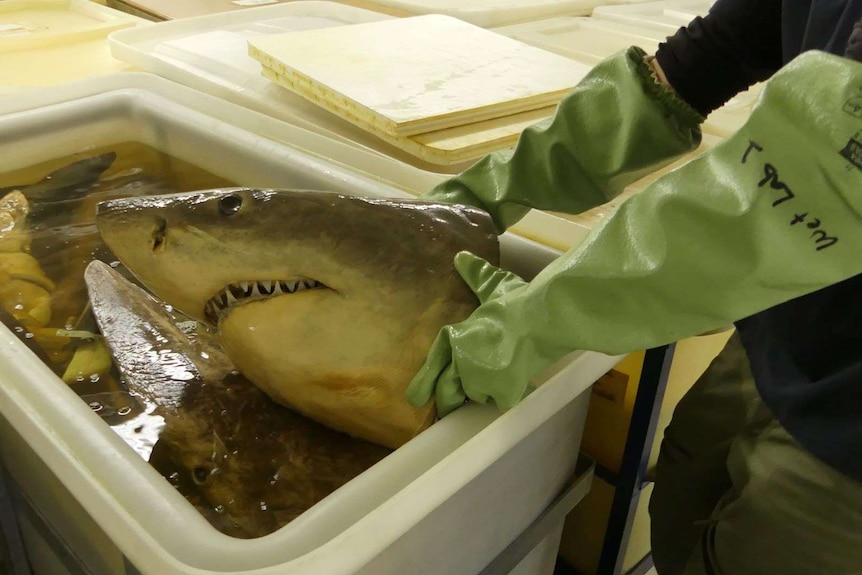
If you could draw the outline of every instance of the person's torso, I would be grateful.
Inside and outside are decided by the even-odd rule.
[[[782,49],[784,62],[786,63],[801,52],[809,50],[821,50],[842,56],[854,23],[862,19],[862,1],[856,0],[782,0]]]
[[[738,322],[737,326],[748,355],[754,377],[764,401],[782,424],[802,445],[829,464],[862,482],[862,274],[800,298],[795,299]],[[785,62],[806,50],[816,49],[843,55],[853,24],[862,18],[862,0],[784,0],[782,6],[782,48]]]

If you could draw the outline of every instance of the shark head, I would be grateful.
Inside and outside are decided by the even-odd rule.
[[[400,445],[433,422],[433,406],[417,409],[408,405],[404,393],[441,326],[465,319],[479,302],[453,269],[453,256],[460,250],[470,250],[496,264],[499,246],[490,216],[473,208],[419,201],[363,198],[323,192],[231,188],[171,195],[110,200],[99,205],[96,222],[108,247],[154,295],[188,315],[217,327],[222,347],[239,370],[272,398],[334,428],[393,448]]]

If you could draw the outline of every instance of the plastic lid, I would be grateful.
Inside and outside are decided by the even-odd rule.
[[[595,18],[615,21],[638,26],[654,28],[663,32],[666,36],[674,33],[681,27],[688,25],[695,17],[706,15],[713,4],[713,0],[665,0],[656,2],[596,7],[591,14]]]
[[[389,11],[396,15],[445,14],[487,28],[565,15],[588,15],[596,5],[605,4],[605,0],[344,0],[348,3],[355,3],[377,10]]]
[[[648,53],[654,52],[664,35],[654,29],[585,17],[560,17],[493,29],[493,31],[533,45],[588,64],[596,64],[615,53],[634,45],[641,47]]]

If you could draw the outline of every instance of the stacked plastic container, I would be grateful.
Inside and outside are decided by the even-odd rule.
[[[6,0],[0,3],[0,94],[34,86],[44,86],[131,69],[131,65],[112,57],[107,43],[108,34],[117,30],[139,26],[148,23],[136,17],[112,10],[86,0]]]
[[[427,14],[446,14],[483,27],[492,27],[564,15],[588,15],[595,6],[612,3],[607,0],[524,0],[520,1],[506,0],[338,0],[340,4],[364,8],[398,17],[404,17]],[[108,0],[108,5],[119,9],[141,14],[154,19],[166,20],[201,16],[269,4],[286,3],[292,0],[186,0],[179,2],[168,0]]]

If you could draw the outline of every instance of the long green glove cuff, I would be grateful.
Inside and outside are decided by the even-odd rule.
[[[473,205],[489,212],[501,232],[522,218],[532,207],[569,213],[579,213],[608,201],[621,192],[630,183],[698,146],[702,137],[698,125],[703,119],[666,86],[656,81],[641,49],[633,47],[600,63],[561,101],[553,118],[525,129],[513,151],[490,154],[459,175],[438,185],[423,197],[430,200]]]
[[[669,173],[629,199],[581,244],[549,265],[534,280],[499,295],[484,293],[484,302],[465,322],[443,328],[427,361],[407,391],[411,402],[420,406],[436,394],[442,414],[456,407],[465,395],[477,401],[492,399],[504,409],[522,399],[529,378],[573,350],[586,349],[616,354],[653,347],[716,328],[862,272],[862,63],[812,51],[795,59],[769,81],[748,121],[738,133],[702,156]],[[461,264],[465,279],[471,285],[492,266]]]

